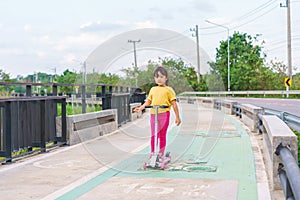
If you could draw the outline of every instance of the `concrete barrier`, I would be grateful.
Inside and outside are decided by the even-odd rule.
[[[249,127],[252,132],[258,132],[258,128],[257,125],[259,121],[259,119],[257,115],[259,113],[264,114],[264,112],[263,108],[259,107],[249,104],[242,104],[242,109],[241,107],[242,113],[242,119],[243,123],[244,123]]]
[[[221,110],[226,114],[232,115],[235,114],[234,111],[234,105],[238,104],[237,103],[236,101],[228,100],[224,99],[226,100],[222,100],[221,103]]]
[[[278,195],[283,196],[280,191],[282,191],[282,187],[278,173],[278,168],[282,161],[280,157],[275,154],[276,149],[280,145],[288,147],[291,151],[296,161],[298,161],[298,142],[297,137],[291,130],[286,123],[274,115],[264,115],[264,109],[260,107],[255,106],[251,104],[242,104],[241,107],[241,121],[253,132],[258,132],[258,123],[259,121],[258,114],[262,114],[263,133],[262,137],[263,139],[262,143],[263,143],[262,147],[264,162],[268,176],[269,183],[270,189],[277,192],[279,191]],[[197,97],[184,97],[182,100],[186,102],[193,102],[189,99],[195,99],[195,102],[200,103],[205,107],[213,108],[216,103],[216,99],[221,99],[219,98]],[[224,113],[234,115],[234,106],[241,105],[234,101],[225,99],[221,101],[221,109]]]
[[[215,100],[218,100],[218,98],[202,97],[191,97],[181,96],[179,97],[178,98],[179,102],[193,104],[199,104],[203,106],[203,107],[210,108],[214,108],[214,104]]]
[[[295,159],[298,160],[298,146],[297,137],[285,123],[280,119],[276,116],[272,115],[263,115],[262,118],[264,128],[263,137],[263,150],[267,171],[268,176],[269,174],[270,186],[271,190],[281,190],[282,188],[279,177],[278,173],[278,169],[279,163],[282,163],[280,157],[275,154],[277,147],[281,144],[289,147]]]
[[[117,112],[116,108],[115,109],[107,110],[96,112],[67,116],[67,144],[72,145],[89,140],[93,139],[100,136],[110,133],[118,129]],[[60,121],[57,117],[56,123],[58,128],[60,126]],[[60,128],[57,129],[60,130]]]
[[[214,99],[212,98],[207,97],[203,97],[200,99],[202,106],[203,106],[207,108],[214,108]]]

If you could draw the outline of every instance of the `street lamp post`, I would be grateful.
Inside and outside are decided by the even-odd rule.
[[[229,28],[223,25],[214,23],[209,21],[210,20],[204,20],[208,23],[224,28],[227,30],[227,54],[228,52],[227,59],[228,75],[228,93],[230,90],[230,56],[229,58],[230,54],[230,49],[229,44],[230,46],[229,39]]]

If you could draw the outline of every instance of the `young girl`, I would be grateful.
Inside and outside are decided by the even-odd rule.
[[[135,109],[135,112],[139,112],[147,106],[154,105],[165,105],[169,106],[168,108],[159,108],[158,113],[158,136],[160,141],[160,145],[159,156],[163,158],[164,153],[166,145],[166,136],[170,118],[170,107],[172,105],[176,118],[174,123],[178,126],[181,122],[179,114],[178,107],[176,101],[176,95],[173,89],[168,86],[168,75],[167,70],[163,67],[160,66],[155,69],[154,74],[154,78],[156,85],[150,89],[150,91],[146,101],[143,105]],[[151,107],[151,115],[150,119],[151,131],[151,151],[150,158],[154,154],[155,146],[155,109]]]

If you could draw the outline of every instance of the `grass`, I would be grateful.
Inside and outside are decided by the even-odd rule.
[[[224,94],[220,96],[216,95],[218,94],[214,95],[198,94],[194,94],[196,95],[182,95],[185,96],[189,96],[194,97],[192,96],[199,97],[217,97],[215,98],[222,97],[227,97],[244,98],[273,98],[288,99],[299,99],[300,97],[300,95],[298,94],[289,94],[289,97],[287,98],[286,95],[278,94],[264,94],[266,95],[260,94],[242,94],[226,95]],[[234,92],[233,90],[232,92]]]
[[[15,158],[31,154],[35,152],[37,152],[41,151],[41,148],[39,147],[23,147],[25,148],[21,148],[18,150],[14,150],[12,153],[12,158]],[[46,149],[48,147],[54,146],[53,145],[56,143],[52,142],[48,142],[46,145]],[[1,162],[5,161],[5,157],[0,157],[0,162]]]
[[[66,109],[66,111],[67,115],[71,115],[82,114],[82,106],[74,106],[67,104]],[[86,113],[93,112],[101,111],[102,110],[102,106],[98,105],[94,106],[87,106],[86,109]],[[58,104],[57,108],[58,112],[58,116],[61,116],[61,104]]]
[[[298,131],[294,130],[293,131],[298,138],[298,165],[300,168],[300,133]]]

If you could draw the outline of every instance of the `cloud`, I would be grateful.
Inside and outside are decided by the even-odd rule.
[[[74,64],[74,62],[78,62],[78,60],[77,56],[73,55],[75,54],[69,53],[63,56],[63,62],[61,63]]]
[[[83,48],[84,46],[88,46],[93,47],[98,45],[104,41],[106,38],[107,37],[101,34],[87,33],[80,33],[82,34],[74,35],[69,35],[64,37],[57,42],[56,43],[54,49],[59,50],[57,51],[69,50],[73,48]]]
[[[147,18],[152,19],[158,18],[157,17],[157,16],[163,19],[164,20],[171,20],[175,19],[174,14],[176,15],[177,14],[173,13],[170,11],[168,10],[167,12],[166,10],[161,8],[162,7],[153,7],[149,8],[149,13],[151,13],[151,15]]]
[[[53,40],[52,42],[51,39],[49,35],[44,35],[38,38],[37,39],[38,42],[45,45],[52,45],[53,44]]]
[[[208,1],[207,1],[191,0],[190,2],[192,6],[195,10],[198,10],[202,12],[206,12],[210,13],[211,12],[215,12],[217,9],[214,4]]]
[[[23,27],[25,32],[30,32],[32,30],[32,26],[29,24],[25,24],[24,27]]]
[[[46,54],[44,51],[36,51],[35,53],[38,58],[45,58]]]
[[[22,56],[27,55],[25,51],[19,48],[10,48],[6,47],[8,48],[0,48],[0,53],[1,55],[10,56]]]
[[[144,21],[146,22],[136,22],[135,24],[136,28],[158,28],[158,24],[154,22],[148,21]]]
[[[106,23],[99,21],[97,22],[88,22],[84,24],[81,25],[80,28],[83,31],[87,32],[104,31],[110,31],[119,29],[123,28],[125,24],[124,23],[119,21],[111,23]]]

